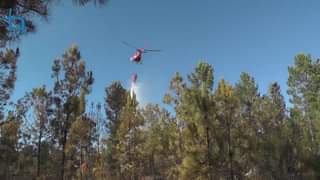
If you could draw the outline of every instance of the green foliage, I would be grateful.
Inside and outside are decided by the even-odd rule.
[[[119,142],[116,137],[120,124],[120,116],[122,108],[124,107],[127,101],[127,94],[128,96],[127,90],[123,88],[122,84],[118,81],[115,81],[109,86],[105,89],[106,96],[105,99],[105,111],[108,121],[106,125],[107,130],[109,135],[106,140],[107,142],[107,158],[106,162],[108,163],[109,171],[112,176],[118,176],[116,175],[120,173],[120,166],[118,160],[115,156],[116,149],[119,143]]]
[[[13,174],[14,172],[15,167],[17,167],[18,157],[19,153],[18,152],[18,143],[20,136],[20,130],[21,122],[14,113],[15,112],[9,112],[5,122],[4,123],[1,127],[0,132],[0,155],[1,153],[0,160],[0,167],[1,165],[0,172],[0,176],[1,178],[5,178]]]
[[[127,99],[126,104],[123,108],[120,115],[119,119],[120,123],[119,129],[117,130],[117,134],[116,138],[119,143],[117,145],[115,154],[118,161],[120,165],[120,177],[126,179],[139,179],[142,174],[142,167],[143,163],[142,158],[142,150],[144,141],[142,128],[144,124],[144,120],[138,108],[138,102],[136,101],[135,94],[132,98],[130,95],[127,95]]]
[[[19,54],[11,49],[6,49],[6,51],[4,52],[0,52],[0,102],[0,123],[2,119],[3,121],[4,115],[4,109],[7,104],[7,103],[14,88],[15,83],[16,79],[17,61]]]
[[[105,89],[106,94],[105,103],[105,109],[106,115],[109,121],[107,125],[107,128],[111,137],[112,138],[116,133],[117,129],[119,125],[119,118],[121,110],[126,103],[127,97],[127,93],[126,89],[124,89],[120,82],[116,81],[109,86]]]
[[[31,33],[36,31],[36,26],[34,22],[34,18],[39,17],[47,20],[49,17],[49,13],[55,3],[59,2],[59,0],[0,0],[0,16],[4,16],[8,15],[10,9],[12,14],[16,16],[21,16],[25,19],[26,29],[27,33]],[[15,37],[9,35],[9,33],[6,28],[6,22],[0,19],[0,47],[4,47],[8,42],[16,41],[21,39],[21,34]],[[77,5],[84,6],[91,2],[95,4],[104,5],[109,1],[107,0],[72,0],[73,3]]]
[[[319,115],[319,110],[320,106],[319,101],[320,95],[319,91],[320,69],[320,60],[313,61],[310,55],[299,54],[295,58],[294,66],[289,67],[288,90],[288,94],[292,96],[290,100],[294,105],[292,111],[297,119],[301,120],[296,122],[299,126],[300,134],[299,140],[305,144],[300,148],[298,152],[308,154],[303,156],[301,160],[304,168],[308,169],[308,173],[317,175],[318,169],[318,165],[320,161],[318,161],[319,153],[319,136],[320,138],[319,130],[320,126]]]
[[[53,88],[49,89],[45,87],[35,88],[8,109],[6,105],[14,88],[16,77],[16,61],[19,53],[9,50],[0,54],[1,80],[1,90],[0,153],[0,179],[11,179],[16,176],[25,179],[125,179],[196,179],[200,180],[229,179],[319,179],[320,164],[319,143],[320,134],[319,105],[320,60],[312,61],[311,56],[297,55],[293,66],[289,67],[288,90],[291,106],[287,107],[278,82],[271,83],[266,94],[260,96],[255,79],[246,73],[242,73],[239,80],[234,86],[222,79],[214,86],[214,71],[212,66],[205,62],[200,62],[192,73],[185,78],[178,73],[171,80],[168,92],[164,98],[165,104],[172,107],[171,112],[153,103],[141,108],[135,96],[131,96],[118,80],[109,85],[105,90],[106,95],[104,101],[106,118],[102,116],[100,103],[92,103],[91,108],[87,105],[86,96],[91,93],[91,87],[94,80],[92,72],[87,71],[77,46],[72,46],[61,58],[54,60],[52,68]]]
[[[77,46],[73,45],[70,49],[65,52],[62,57],[64,59],[59,59],[55,60],[52,68],[53,72],[52,76],[55,80],[54,88],[55,110],[55,117],[52,121],[53,131],[54,129],[54,134],[59,143],[62,148],[61,172],[60,177],[64,178],[64,168],[68,154],[69,156],[70,154],[66,152],[68,144],[68,140],[73,136],[69,134],[71,128],[78,118],[84,118],[85,106],[85,95],[89,93],[94,80],[91,72],[86,72],[85,65],[84,61],[81,58],[81,56]],[[72,161],[75,159],[70,159],[68,168],[72,168]],[[68,177],[73,176],[75,172],[73,172],[68,175]],[[80,148],[80,152],[82,151]]]
[[[171,117],[169,113],[164,109],[160,109],[159,105],[154,105],[148,104],[143,111],[143,116],[145,120],[145,127],[144,136],[146,140],[144,146],[142,153],[145,158],[144,169],[144,173],[149,176],[154,178],[161,177],[169,179],[177,179],[178,177],[177,169],[176,165],[176,161],[179,160],[178,155],[178,138],[179,136],[177,123],[175,119]]]

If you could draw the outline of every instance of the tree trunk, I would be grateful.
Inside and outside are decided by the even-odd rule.
[[[231,131],[230,118],[227,123],[228,133],[228,151],[229,159],[230,177],[231,175],[230,179],[232,180],[234,179],[233,164],[233,156],[231,148]]]
[[[38,147],[37,162],[37,177],[41,176],[40,175],[40,167],[41,159],[40,161],[41,153],[41,145],[42,133],[42,129],[40,128],[39,136],[38,143]]]
[[[63,144],[62,154],[61,169],[61,178],[59,179],[64,180],[64,173],[65,159],[65,150],[67,135],[67,130],[65,127],[64,133],[63,142],[62,146]]]
[[[84,179],[83,178],[83,174],[82,169],[83,171],[82,167],[83,161],[83,155],[82,150],[81,139],[80,141],[80,180]]]
[[[209,180],[212,180],[213,178],[212,173],[212,169],[211,165],[212,167],[210,153],[211,149],[210,142],[209,128],[207,126],[206,130],[207,146],[207,158],[208,164],[209,176]]]
[[[150,161],[151,160],[150,164],[151,162],[151,170],[152,178],[155,179],[155,163],[154,158],[154,154],[152,151],[151,157]]]
[[[65,150],[67,139],[68,128],[69,114],[67,114],[66,121],[64,129],[63,137],[62,146],[63,146],[62,153],[61,169],[61,175],[60,179],[63,180],[64,180],[64,173],[65,163],[65,159],[66,155],[65,154]]]

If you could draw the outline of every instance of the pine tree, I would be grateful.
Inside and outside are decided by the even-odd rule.
[[[239,157],[241,157],[241,161],[239,161],[241,169],[241,174],[244,174],[248,178],[257,172],[257,168],[256,164],[257,160],[258,143],[258,134],[259,130],[258,125],[259,124],[258,120],[260,109],[259,110],[261,99],[260,95],[258,91],[258,87],[253,77],[246,73],[242,73],[239,82],[235,85],[234,92],[234,96],[238,99],[239,105],[239,120],[238,118],[239,124],[238,130],[239,144],[238,142],[239,150]]]
[[[127,90],[123,87],[119,81],[115,81],[109,86],[105,89],[106,96],[105,99],[105,111],[108,121],[106,125],[106,127],[108,132],[107,145],[107,161],[111,175],[115,176],[120,173],[120,166],[116,158],[114,158],[116,147],[117,146],[119,142],[118,142],[116,137],[118,129],[120,125],[120,116],[122,108],[125,106],[127,99]]]
[[[115,154],[118,161],[120,165],[120,179],[141,179],[143,167],[142,154],[143,143],[144,141],[142,128],[144,124],[144,120],[138,108],[138,103],[135,96],[131,97],[130,95],[127,95],[127,99],[126,104],[123,108],[119,117],[120,125],[116,136],[118,143]]]
[[[31,92],[30,97],[31,104],[33,107],[33,112],[35,115],[35,121],[34,130],[36,131],[37,135],[37,177],[40,177],[41,173],[41,164],[46,164],[47,160],[41,160],[42,148],[43,145],[48,143],[47,142],[43,142],[43,138],[46,138],[46,141],[48,140],[46,136],[48,136],[49,130],[49,125],[50,117],[52,114],[52,99],[51,92],[48,92],[45,87],[40,87],[42,88],[36,88]]]
[[[145,175],[154,179],[178,179],[178,171],[176,162],[177,158],[178,148],[178,137],[179,139],[178,127],[175,118],[170,117],[169,112],[164,109],[159,109],[161,108],[157,105],[148,104],[143,111],[143,116],[145,120],[145,129],[144,133],[146,141],[144,144],[143,153],[145,163],[144,164],[144,173]]]
[[[294,65],[288,69],[289,73],[288,83],[288,94],[291,96],[290,101],[293,105],[294,112],[300,112],[302,122],[298,123],[303,126],[302,131],[305,138],[303,138],[305,146],[303,152],[310,155],[304,161],[304,165],[310,170],[310,174],[314,174],[315,179],[320,176],[319,172],[320,168],[319,140],[320,132],[319,134],[320,125],[320,121],[318,120],[320,116],[319,112],[320,106],[319,100],[320,96],[320,88],[318,85],[320,82],[320,60],[313,61],[310,55],[299,54],[295,58]]]
[[[286,157],[289,153],[287,125],[286,110],[284,99],[280,91],[280,86],[276,83],[272,83],[269,88],[268,94],[263,98],[262,105],[262,109],[260,125],[260,150],[257,152],[261,152],[260,156],[264,163],[260,163],[260,174],[266,177],[278,179],[288,179],[288,163]]]
[[[92,159],[90,149],[92,148],[93,138],[93,129],[95,124],[94,124],[93,120],[88,117],[84,115],[78,117],[75,122],[72,123],[70,130],[69,140],[67,146],[66,151],[69,155],[70,156],[75,156],[79,162],[79,168],[78,172],[79,172],[77,175],[79,179],[87,179],[92,176],[91,175],[92,163]],[[87,166],[85,169],[80,167],[85,167],[83,166]]]
[[[171,81],[176,82],[175,91],[176,92],[174,100],[175,108],[177,115],[177,119],[181,120],[185,127],[182,131],[182,135],[184,140],[183,144],[184,144],[183,160],[180,166],[181,179],[213,179],[214,168],[213,159],[213,153],[214,127],[213,123],[214,115],[213,116],[214,109],[213,92],[212,94],[213,82],[213,69],[208,63],[200,62],[193,73],[188,77],[191,84],[190,87],[183,85],[182,80],[179,76],[175,76],[178,81]]]
[[[162,101],[166,104],[171,105],[171,106],[175,112],[178,112],[178,108],[180,107],[182,101],[181,101],[183,93],[186,87],[186,83],[184,81],[182,76],[177,72],[170,82],[169,91],[165,95]],[[178,139],[178,146],[175,159],[176,159],[176,165],[178,168],[181,164],[183,159],[185,149],[184,146],[184,141],[183,132],[186,127],[184,121],[178,117],[176,116],[174,119],[177,127]]]
[[[300,54],[295,57],[295,63],[293,67],[289,67],[289,76],[287,84],[288,84],[288,94],[291,95],[290,101],[295,107],[300,109],[305,115],[305,117],[308,122],[309,139],[311,147],[314,152],[317,145],[316,139],[315,121],[314,123],[315,118],[314,109],[316,109],[318,105],[316,100],[319,95],[318,93],[316,77],[318,76],[314,68],[314,65],[310,56],[307,56],[303,54]]]
[[[4,16],[8,15],[11,10],[11,15],[16,16],[22,16],[25,21],[26,29],[27,33],[31,33],[36,31],[36,28],[33,17],[40,17],[46,19],[48,19],[50,9],[51,9],[55,2],[59,2],[59,0],[1,0],[0,5],[0,15]],[[9,33],[7,26],[9,25],[2,19],[0,19],[0,40],[1,46],[5,46],[7,42],[19,40],[23,34],[19,33],[13,35],[10,31]],[[107,3],[108,0],[72,0],[73,3],[77,5],[84,6],[91,2],[95,4],[103,5]]]
[[[18,158],[19,154],[18,150],[19,146],[20,131],[22,122],[15,112],[11,111],[10,111],[4,123],[1,127],[0,132],[0,155],[1,153],[0,160],[0,170],[1,168],[0,177],[2,179],[7,179],[12,176],[17,167]]]
[[[102,112],[102,107],[100,103],[94,104],[96,103],[91,103],[91,106],[89,114],[90,119],[93,121],[95,126],[93,130],[93,138],[94,144],[92,148],[92,173],[93,179],[102,180],[106,179],[107,177],[111,177],[111,175],[109,172],[107,161],[108,159],[106,155],[106,150],[107,146],[104,142],[106,137],[105,136],[106,130],[105,125],[106,127],[106,120]]]
[[[109,132],[110,137],[111,141],[112,139],[115,135],[119,125],[119,118],[121,110],[126,103],[127,97],[127,93],[126,89],[124,89],[122,85],[119,81],[115,81],[109,86],[105,89],[106,94],[105,101],[105,109],[106,115],[109,121],[107,124],[107,128]]]
[[[11,50],[8,49],[4,52],[0,52],[0,126],[1,126],[3,118],[4,118],[4,109],[7,104],[14,87],[16,79],[17,61],[19,54],[10,49]]]
[[[238,137],[239,133],[237,129],[239,128],[239,124],[237,120],[238,118],[238,102],[236,98],[233,93],[233,87],[227,83],[222,79],[218,84],[217,89],[215,93],[215,98],[217,110],[216,117],[219,131],[218,132],[219,134],[217,138],[217,142],[219,149],[219,161],[218,161],[221,165],[221,175],[233,180],[234,179],[241,177],[240,170],[240,166],[238,161],[235,160],[238,154],[238,145],[239,141]]]
[[[85,66],[85,62],[81,60],[81,56],[77,46],[72,46],[63,56],[62,60],[58,59],[54,61],[52,77],[55,79],[54,89],[55,109],[55,117],[53,120],[53,124],[55,131],[57,137],[62,148],[61,156],[62,156],[61,164],[61,168],[60,179],[65,179],[64,175],[66,156],[66,149],[67,141],[69,137],[69,132],[73,122],[83,115],[85,108],[84,96],[90,92],[91,85],[93,84],[93,79],[92,72],[86,72]],[[63,79],[60,79],[62,75]]]

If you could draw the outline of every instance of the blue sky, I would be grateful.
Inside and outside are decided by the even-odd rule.
[[[76,7],[67,2],[61,3],[52,8],[49,22],[42,20],[37,21],[39,32],[23,37],[19,45],[22,54],[18,66],[18,78],[13,99],[19,98],[27,91],[45,84],[51,88],[53,83],[50,76],[52,62],[74,43],[78,44],[84,60],[86,60],[87,69],[93,71],[95,79],[92,93],[89,97],[89,101],[103,102],[104,88],[114,80],[120,80],[125,86],[129,88],[131,74],[137,72],[139,76],[141,98],[143,102],[161,103],[163,96],[168,88],[171,77],[178,71],[184,75],[192,71],[196,64],[201,60],[206,60],[215,67],[215,82],[222,77],[233,84],[238,81],[241,72],[247,72],[255,77],[261,92],[265,93],[268,85],[274,81],[279,81],[284,95],[286,91],[287,69],[293,62],[293,57],[300,52],[310,53],[314,57],[320,57],[320,19],[320,1],[312,0],[306,1],[294,0],[154,0],[110,0],[110,3],[103,7],[97,7],[90,5],[83,7]],[[123,40],[142,47],[162,49],[162,53],[145,54],[143,65],[136,65],[129,62],[129,58],[134,51],[121,43]]]

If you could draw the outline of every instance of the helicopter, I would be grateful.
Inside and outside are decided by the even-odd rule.
[[[152,52],[160,52],[161,50],[146,49],[142,48],[137,48],[123,41],[122,43],[129,47],[136,49],[136,52],[132,55],[134,56],[130,57],[130,61],[132,61],[136,63],[140,63],[141,64],[142,59],[142,55],[143,53]]]

